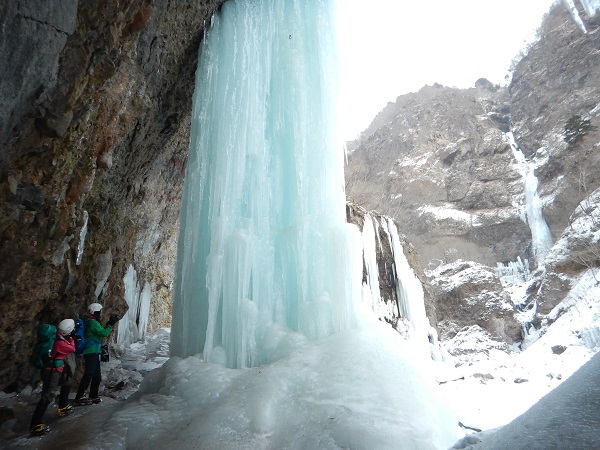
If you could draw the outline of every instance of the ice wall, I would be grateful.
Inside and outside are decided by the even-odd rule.
[[[374,313],[379,320],[389,323],[394,323],[395,328],[414,345],[421,348],[423,356],[436,355],[439,351],[437,340],[437,332],[430,325],[426,315],[423,286],[406,258],[396,225],[392,219],[385,216],[375,217],[365,212],[362,230],[363,260],[365,275],[363,281],[363,293],[362,300]],[[384,268],[384,272],[392,276],[396,291],[395,302],[382,297],[380,287],[380,278],[381,269],[378,264],[377,256],[378,252],[383,252],[382,240],[386,240],[393,258],[392,266]]]
[[[362,257],[363,244],[358,227],[346,223],[342,149],[335,127],[335,53],[333,49],[332,0],[232,0],[225,2],[203,42],[197,76],[190,150],[181,211],[170,351],[173,357],[144,380],[138,397],[112,417],[101,440],[110,448],[161,448],[176,443],[179,448],[226,449],[307,449],[374,448],[446,449],[461,435],[455,415],[442,396],[422,352],[377,318],[361,303]],[[379,242],[373,233],[369,241],[370,255]],[[377,274],[376,257],[370,271]],[[137,285],[131,278],[125,285]]]
[[[117,344],[127,346],[133,343],[144,339],[147,329],[152,293],[150,284],[146,282],[141,286],[137,278],[137,273],[133,265],[129,265],[123,280],[125,291],[125,300],[129,307],[126,313],[119,322],[117,334]]]
[[[194,94],[190,150],[182,204],[174,298],[171,351],[175,356],[187,356],[202,352],[206,361],[222,362],[229,367],[249,367],[271,360],[281,328],[300,332],[312,340],[352,326],[355,319],[355,305],[360,294],[360,236],[356,227],[346,224],[342,146],[336,122],[336,57],[332,16],[335,2],[320,0],[226,1],[220,15],[215,17],[203,41]]]
[[[423,286],[410,266],[401,244],[396,226],[391,218],[385,217],[385,227],[390,241],[390,245],[394,258],[394,262],[396,270],[396,284],[398,303],[400,315],[409,325],[408,336],[414,343],[418,347],[423,349],[422,354],[429,355],[431,351],[429,347],[430,343],[428,337],[433,334],[437,337],[437,333],[430,325],[426,315]]]

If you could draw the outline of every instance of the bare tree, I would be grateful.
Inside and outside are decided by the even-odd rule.
[[[600,281],[597,277],[598,273],[598,269],[600,266],[600,241],[593,241],[592,238],[585,243],[580,249],[572,253],[573,261],[585,267],[590,270],[597,284],[600,284]]]

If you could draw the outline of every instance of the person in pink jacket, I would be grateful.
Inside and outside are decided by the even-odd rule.
[[[74,319],[65,319],[59,323],[56,338],[50,355],[51,359],[50,365],[41,369],[42,383],[43,381],[41,396],[33,415],[31,423],[30,432],[33,435],[41,435],[50,431],[50,427],[43,423],[43,417],[47,409],[53,398],[54,390],[59,386],[61,386],[59,399],[58,412],[59,417],[65,415],[72,411],[73,407],[68,402],[73,376],[71,367],[66,360],[69,355],[73,355],[75,351],[75,343],[72,334],[75,327]]]

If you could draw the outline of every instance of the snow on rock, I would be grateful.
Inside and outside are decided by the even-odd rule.
[[[484,430],[491,430],[501,426],[523,413],[545,395],[566,380],[600,350],[600,295],[600,286],[589,269],[577,278],[568,296],[548,314],[544,315],[538,329],[526,336],[521,346],[522,351],[515,347],[512,352],[505,351],[492,340],[486,340],[485,332],[474,327],[462,330],[451,340],[441,343],[448,354],[447,361],[456,367],[444,374],[443,389],[456,407],[462,423]],[[476,437],[472,436],[471,443],[479,439],[485,440],[486,433]],[[468,439],[455,448],[469,448]]]
[[[581,346],[593,351],[600,351],[600,303],[598,299],[600,295],[600,284],[596,279],[595,269],[589,269],[579,277],[565,299],[546,315],[541,317],[540,334],[544,339],[531,344],[531,348],[546,347],[559,345],[566,346]]]
[[[453,229],[453,234],[464,234],[473,227],[477,227],[480,223],[476,214],[472,214],[467,212],[458,210],[451,205],[438,206],[433,206],[429,205],[420,207],[418,210],[419,217],[428,224]]]
[[[131,344],[126,348],[118,346],[114,349],[114,357],[103,366],[103,378],[105,389],[104,395],[119,399],[126,399],[137,390],[145,375],[165,363],[169,357],[170,329],[161,328],[142,341]]]
[[[578,281],[578,276],[588,269],[593,278],[600,282],[600,271],[597,267],[600,263],[600,189],[597,189],[579,204],[569,219],[570,224],[550,250],[545,260],[546,268],[540,279],[536,300],[538,313],[547,314],[564,299],[566,294],[573,288]]]
[[[496,338],[492,337],[489,332],[476,325],[462,328],[452,339],[444,342],[442,348],[455,358],[457,366],[466,363],[471,364],[476,361],[490,358],[490,352],[495,349],[508,353],[512,351],[511,347],[507,343],[500,341]]]
[[[569,221],[570,225],[566,228],[561,236],[549,253],[547,257],[546,264],[551,267],[559,267],[573,261],[579,262],[581,266],[585,266],[586,262],[591,263],[595,259],[600,259],[600,249],[599,245],[600,237],[600,189],[596,189],[594,192],[581,202],[570,217]]]
[[[450,339],[456,335],[462,328],[476,324],[494,336],[512,344],[521,339],[521,324],[514,318],[514,307],[510,300],[510,296],[502,288],[501,282],[493,269],[474,262],[459,261],[440,267],[433,271],[427,273],[436,293],[436,309],[442,341]]]

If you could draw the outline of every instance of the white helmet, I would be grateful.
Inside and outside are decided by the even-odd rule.
[[[91,314],[93,314],[102,310],[103,306],[101,304],[97,303],[91,303],[88,308],[88,312]]]
[[[73,331],[75,324],[74,320],[72,319],[63,319],[58,325],[58,329],[59,333],[63,336],[65,336],[69,335]]]

